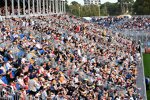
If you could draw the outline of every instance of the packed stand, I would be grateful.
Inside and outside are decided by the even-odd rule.
[[[129,17],[111,17],[99,18],[101,19],[97,18],[93,18],[92,22],[93,21],[94,22],[98,22],[98,24],[105,28],[105,27],[115,29],[123,31],[121,30],[127,30],[142,31],[149,31],[150,29],[150,17],[144,17],[138,16],[140,17],[136,16],[138,17],[127,18]]]
[[[5,88],[1,91],[5,94],[1,96],[3,97],[16,98],[14,97],[19,96],[20,100],[24,100],[32,98],[43,100],[49,99],[56,100],[137,100],[142,100],[142,97],[140,96],[138,87],[136,86],[137,70],[137,65],[140,58],[139,49],[135,42],[124,38],[121,35],[108,30],[102,30],[100,26],[96,24],[92,23],[86,23],[76,19],[75,17],[65,15],[59,16],[53,15],[55,16],[37,17],[32,17],[29,19],[23,18],[13,19],[15,18],[7,19],[1,23],[0,44],[0,85]],[[19,93],[21,95],[16,95]]]
[[[6,16],[6,14],[5,7],[1,7],[0,10],[0,16]],[[10,15],[10,17],[13,13],[11,7],[6,8],[8,9],[8,15]],[[14,15],[18,15],[18,8],[16,6],[14,9]],[[20,13],[22,16],[23,12],[23,8],[20,8]],[[28,9],[25,9],[25,13],[28,14],[29,14],[29,13]],[[33,12],[31,9],[30,11],[31,15]],[[31,8],[32,10],[32,7]]]

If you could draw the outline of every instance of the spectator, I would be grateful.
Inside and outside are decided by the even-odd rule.
[[[40,98],[43,100],[50,98],[53,100],[57,99],[61,100],[78,99],[93,100],[100,99],[102,100],[109,99],[137,99],[142,97],[139,95],[138,89],[136,85],[138,56],[140,59],[139,51],[136,43],[108,30],[101,29],[99,25],[93,23],[89,23],[83,22],[79,19],[73,18],[67,15],[63,15],[59,16],[54,15],[50,16],[30,17],[30,19],[21,18],[15,19],[8,19],[3,22],[3,26],[1,30],[2,37],[0,37],[1,42],[0,49],[1,66],[0,70],[1,74],[0,83],[6,87],[7,86],[13,87],[14,93],[19,92],[22,100],[26,98],[28,95],[32,98]]]

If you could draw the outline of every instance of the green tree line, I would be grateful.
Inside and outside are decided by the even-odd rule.
[[[102,3],[99,7],[99,5],[82,5],[75,1],[71,2],[71,4],[70,5],[66,5],[67,11],[68,13],[78,16],[82,17],[99,16],[99,15],[102,16],[108,16],[108,15],[112,16],[124,14],[129,14],[136,15],[134,14],[141,15],[150,15],[150,0],[135,0],[137,1],[133,0],[118,0],[118,2],[117,3],[113,3],[107,2],[103,4]]]

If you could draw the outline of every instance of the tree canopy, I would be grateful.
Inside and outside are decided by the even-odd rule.
[[[136,0],[136,2],[135,2],[133,7],[134,9],[135,14],[140,15],[150,15],[150,0]]]
[[[137,1],[133,0],[118,0],[118,2],[117,3],[113,3],[107,2],[103,4],[102,3],[100,7],[97,5],[92,5],[94,4],[88,5],[82,5],[75,1],[72,1],[70,5],[66,5],[67,11],[68,13],[78,16],[82,17],[99,16],[99,11],[101,16],[105,16],[110,15],[110,16],[125,14],[132,14],[145,15],[149,15],[150,13],[150,0],[135,0]]]

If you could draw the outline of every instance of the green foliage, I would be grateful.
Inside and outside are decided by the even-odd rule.
[[[134,2],[134,0],[118,0],[118,4],[120,5],[121,13],[124,14],[132,14],[133,9],[132,9]]]
[[[97,5],[83,5],[83,6],[78,3],[78,2],[75,1],[71,2],[71,5],[68,5],[68,9],[70,9],[66,11],[74,15],[82,17],[98,16],[99,16],[99,11],[100,9],[100,14],[101,16],[114,15],[119,15],[120,13],[120,9],[118,4],[116,3],[112,3],[108,2],[104,4],[103,3],[100,7]]]
[[[102,3],[99,9],[99,6],[97,5],[82,5],[75,1],[72,2],[71,5],[66,5],[66,9],[68,13],[78,16],[82,17],[99,16],[99,10],[100,10],[100,14],[101,16],[105,16],[109,15],[111,16],[125,14],[131,14],[146,15],[150,15],[150,0],[136,0],[136,2],[133,1],[135,0],[118,0],[118,2],[117,3],[113,3],[107,2],[103,4]]]
[[[123,3],[121,4],[128,3],[134,3],[134,0],[118,0],[118,3]]]
[[[75,5],[80,6],[80,5],[78,2],[74,1],[73,1],[72,0],[71,5],[77,6]]]
[[[133,7],[134,9],[135,14],[140,15],[150,15],[150,0],[136,0],[136,2],[135,2]]]
[[[81,6],[78,2],[74,1],[70,4],[72,5],[69,5],[69,12],[74,15],[79,16],[79,12],[81,11],[79,11]]]
[[[120,15],[121,12],[120,7],[118,3],[113,3],[107,2],[102,5],[102,9],[105,9],[104,13],[107,15]],[[103,8],[103,6],[104,6],[104,7]]]

